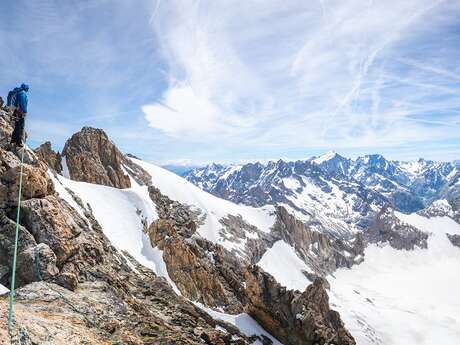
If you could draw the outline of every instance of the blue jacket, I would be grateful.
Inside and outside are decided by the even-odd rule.
[[[8,93],[7,100],[7,105],[8,107],[14,105],[15,103],[15,97],[18,92],[21,91],[21,88],[16,87]]]
[[[21,108],[20,109],[23,113],[27,113],[28,100],[27,93],[25,90],[20,90],[16,95],[14,106],[17,107]]]

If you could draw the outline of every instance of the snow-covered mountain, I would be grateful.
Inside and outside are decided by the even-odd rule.
[[[239,203],[256,206],[269,205],[283,205],[305,221],[321,231],[342,234],[365,228],[381,207],[388,202],[398,210],[405,213],[415,212],[422,209],[435,200],[445,198],[453,200],[458,196],[459,168],[453,163],[436,162],[421,160],[414,162],[389,161],[380,155],[369,155],[352,160],[333,152],[329,153],[303,161],[287,162],[281,160],[265,164],[257,163],[227,166],[212,164],[206,167],[194,170],[185,175],[186,179],[203,189],[217,196]]]

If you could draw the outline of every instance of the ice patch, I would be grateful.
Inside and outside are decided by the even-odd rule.
[[[62,156],[61,158],[62,172],[62,176],[68,179],[70,179],[70,175],[68,167],[65,156]]]

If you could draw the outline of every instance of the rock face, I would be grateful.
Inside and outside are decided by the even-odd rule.
[[[385,206],[378,215],[374,223],[373,223],[365,234],[367,240],[372,243],[389,243],[393,248],[397,249],[412,250],[418,247],[423,249],[427,249],[427,244],[428,234],[423,232],[412,226],[404,223],[394,215],[394,209],[390,206]]]
[[[110,140],[103,130],[89,127],[83,127],[81,131],[73,135],[66,143],[63,151],[70,178],[74,180],[105,185],[118,188],[127,188],[131,187],[129,176],[123,171],[122,166],[124,160],[124,156]]]
[[[212,243],[198,236],[194,236],[198,223],[202,221],[199,213],[190,209],[190,207],[179,203],[170,199],[154,187],[149,187],[150,196],[157,206],[157,211],[159,215],[159,219],[151,224],[147,231],[153,246],[158,246],[163,252],[163,258],[167,266],[168,273],[183,295],[211,307],[222,307],[231,313],[241,313],[243,309],[241,293],[243,289],[241,277],[243,276],[245,263],[240,260],[220,246]]]
[[[181,204],[166,197],[157,188],[149,187],[150,195],[157,206],[159,219],[150,225],[147,231],[153,246],[158,246],[162,251],[169,275],[184,296],[198,301],[208,306],[221,308],[231,313],[246,312],[253,317],[266,329],[286,344],[354,344],[354,340],[346,330],[337,313],[329,309],[327,293],[324,289],[326,281],[320,278],[303,293],[296,291],[288,291],[276,282],[272,277],[250,262],[255,259],[249,253],[246,257],[237,252],[229,252],[220,245],[209,242],[196,234],[197,222],[202,221],[198,212],[191,210],[189,206]],[[267,249],[267,242],[273,242],[283,237],[293,239],[306,229],[300,221],[297,230],[288,230],[280,224],[289,227],[293,224],[283,218],[288,218],[287,211],[279,210],[283,214],[279,220],[278,229],[259,242],[260,253]],[[250,226],[237,217],[228,217],[222,221],[226,234],[237,239],[241,238],[243,230]],[[330,251],[331,266],[335,267],[333,244],[318,233],[309,233],[303,243],[307,247],[313,243],[324,241],[319,248]],[[258,230],[250,228],[251,232],[259,234]]]
[[[294,247],[299,257],[311,267],[316,275],[323,276],[333,272],[338,268],[345,267],[349,268],[356,263],[360,263],[364,255],[364,245],[360,234],[352,241],[348,241],[337,239],[335,240],[324,234],[312,230],[306,225],[287,212],[285,208],[277,206],[276,211],[277,218],[271,234],[275,240],[282,240]]]
[[[47,164],[49,168],[58,173],[62,173],[62,160],[61,155],[57,152],[55,152],[52,148],[51,142],[47,141],[34,150],[34,151],[38,158],[42,160]]]
[[[252,266],[246,273],[246,280],[248,297],[250,302],[247,307],[247,311],[267,329],[273,334],[277,334],[279,339],[285,344],[299,345],[312,344],[335,344],[340,345],[355,344],[353,337],[349,334],[340,318],[339,314],[329,308],[328,297],[326,290],[328,283],[322,278],[318,278],[302,293],[286,289],[279,284],[269,275],[256,266]]]

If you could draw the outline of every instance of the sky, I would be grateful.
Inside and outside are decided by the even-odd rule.
[[[23,82],[30,83],[28,129],[31,146],[37,146],[48,139],[59,151],[70,136],[84,126],[102,127],[122,150],[159,164],[201,164],[213,161],[227,163],[274,159],[301,159],[333,150],[350,157],[378,152],[391,159],[416,159],[420,157],[446,161],[460,158],[460,2],[428,0],[311,0],[242,0],[18,0],[0,2],[0,93],[5,98],[8,90]]]

